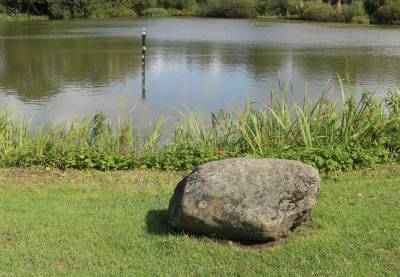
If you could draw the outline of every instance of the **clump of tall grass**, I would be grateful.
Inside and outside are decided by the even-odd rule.
[[[164,17],[169,15],[168,11],[166,9],[162,8],[148,8],[143,11],[141,15],[147,17]]]
[[[0,11],[0,22],[4,22],[23,21],[40,21],[47,20],[50,18],[47,16],[31,15],[20,13],[13,14],[11,15],[1,12],[1,9]]]
[[[181,112],[182,118],[168,131],[165,126],[166,117],[161,117],[155,124],[149,125],[142,134],[133,131],[132,123],[125,118],[113,123],[101,113],[74,121],[69,125],[57,123],[47,124],[33,130],[24,118],[15,119],[10,112],[4,111],[0,112],[0,166],[27,166],[38,165],[62,168],[93,168],[102,170],[119,169],[128,169],[145,166],[150,168],[187,170],[207,161],[240,156],[263,157],[272,157],[301,160],[318,168],[323,172],[341,171],[373,164],[380,164],[400,160],[400,90],[391,91],[383,101],[379,101],[368,91],[363,92],[361,98],[357,101],[352,89],[339,80],[342,93],[341,100],[333,100],[324,93],[315,101],[311,101],[305,92],[303,103],[290,103],[288,96],[288,85],[280,94],[273,96],[269,105],[263,107],[255,106],[249,102],[244,106],[231,106],[212,114],[209,121],[202,116],[189,112]],[[166,141],[160,144],[160,139],[165,131],[173,135]]]

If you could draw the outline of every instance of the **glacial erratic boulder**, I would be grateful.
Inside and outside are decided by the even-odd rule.
[[[235,158],[207,163],[200,166],[178,184],[170,201],[168,212],[168,222],[174,229],[197,234],[219,237],[234,240],[257,241],[266,241],[277,240],[282,237],[305,220],[316,203],[316,197],[320,184],[320,177],[318,171],[312,167],[296,161],[272,159]]]

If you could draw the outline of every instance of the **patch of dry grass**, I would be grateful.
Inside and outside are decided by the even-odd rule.
[[[105,172],[94,170],[61,170],[50,168],[37,167],[35,168],[20,168],[0,169],[0,189],[17,189],[40,188],[63,186],[74,187],[100,188],[115,189],[122,189],[136,191],[154,191],[161,190],[172,190],[185,173],[173,171],[163,171],[144,169],[139,169],[127,171],[115,171]]]

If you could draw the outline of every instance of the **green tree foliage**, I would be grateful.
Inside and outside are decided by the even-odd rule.
[[[154,8],[158,6],[158,1],[156,0],[135,0],[133,3],[134,8],[137,13],[141,15],[143,15],[144,11],[147,9]]]
[[[254,17],[256,14],[256,0],[208,0],[206,5],[205,12],[203,10],[204,15],[214,17],[222,17],[239,18],[243,18]]]
[[[391,23],[399,23],[400,19],[400,1],[396,0],[364,0],[364,6],[366,11],[376,22]]]
[[[96,17],[94,18],[125,16],[162,14],[163,15],[195,15],[215,17],[253,17],[257,15],[267,15],[321,21],[337,21],[342,22],[359,21],[368,21],[365,12],[374,22],[391,23],[400,23],[400,0],[394,0],[0,0],[0,13],[11,16],[24,15],[46,16],[57,19],[79,18]]]
[[[29,14],[33,13],[36,14],[41,13],[41,10],[45,8],[47,0],[0,0],[0,6],[2,6],[5,12],[10,13],[8,14],[25,13]]]
[[[285,15],[287,14],[289,5],[289,0],[259,0],[257,3],[257,13],[262,15],[266,14]]]
[[[0,0],[0,6],[2,6],[4,11],[9,14],[22,13],[30,13],[38,15],[46,15],[58,19],[72,18],[89,17],[101,17],[124,16],[134,15],[136,8],[139,12],[146,8],[158,6],[158,0]]]
[[[171,8],[181,10],[186,9],[190,9],[194,7],[196,3],[196,1],[194,0],[160,0],[160,4],[165,8]]]
[[[364,5],[366,12],[370,15],[374,15],[378,9],[380,7],[384,5],[385,4],[385,0],[364,0]]]

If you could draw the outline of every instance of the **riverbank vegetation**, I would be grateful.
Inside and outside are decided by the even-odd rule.
[[[219,245],[212,240],[174,233],[166,223],[168,202],[175,186],[184,173],[141,170],[111,172],[41,169],[0,169],[0,265],[2,276],[96,276],[100,275],[155,276],[310,276],[396,276],[400,270],[400,204],[400,166],[385,166],[343,174],[336,180],[323,178],[316,208],[312,211],[310,219],[288,236],[287,241],[279,243],[272,248],[258,249],[241,248],[233,244]]]
[[[89,0],[85,1],[77,0],[0,0],[0,20],[5,19],[31,18],[35,19],[46,17],[54,19],[123,17],[146,16],[152,17],[159,16],[194,16],[217,17],[246,18],[257,17],[269,17],[289,19],[309,20],[329,22],[348,22],[367,23],[371,20],[373,22],[395,24],[400,22],[400,2],[396,0],[120,0],[116,1],[106,0]]]
[[[162,117],[144,132],[135,132],[129,119],[131,115],[122,116],[117,122],[111,122],[101,113],[75,121],[71,124],[51,123],[32,129],[27,121],[22,118],[15,119],[9,111],[0,111],[0,167],[20,167],[41,166],[54,167],[62,169],[71,168],[81,169],[92,168],[102,170],[145,168],[188,170],[204,162],[237,156],[270,157],[300,160],[316,167],[322,172],[333,173],[375,164],[382,164],[400,161],[400,90],[392,91],[384,100],[379,101],[370,93],[364,92],[358,102],[351,89],[342,85],[342,100],[331,100],[324,92],[318,101],[310,101],[305,93],[304,104],[290,103],[288,99],[288,86],[277,96],[272,96],[270,105],[264,106],[248,103],[245,107],[233,106],[221,110],[211,115],[210,119],[188,112],[182,112],[182,119],[171,128],[166,128],[166,118]]]
[[[10,15],[6,13],[0,13],[0,22],[12,22],[19,21],[17,22],[24,21],[36,21],[47,20],[49,19],[48,16],[42,16],[22,14],[16,14]]]

